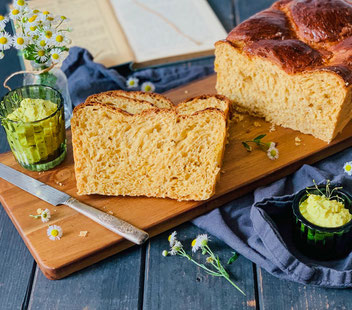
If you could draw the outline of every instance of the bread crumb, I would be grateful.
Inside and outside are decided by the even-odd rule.
[[[253,123],[255,127],[261,127],[261,124],[258,122],[256,121]]]
[[[276,130],[275,125],[276,124],[271,124],[271,126],[269,130],[269,132],[272,132]]]
[[[189,94],[187,93],[190,91],[186,90],[184,92],[185,94]]]
[[[295,137],[295,145],[297,146],[301,145],[301,139],[299,137]]]
[[[80,237],[86,237],[88,233],[88,231],[80,231],[79,236]]]
[[[114,213],[112,211],[108,211],[109,214],[113,215]]]
[[[40,214],[44,211],[40,208],[39,208],[36,210],[37,214]]]
[[[224,174],[225,173],[227,172],[224,170],[219,171]]]
[[[64,185],[60,182],[56,181],[56,184],[60,185],[58,186],[62,186]]]
[[[44,174],[44,171],[41,171],[37,174],[40,175]]]
[[[243,120],[244,118],[245,117],[241,114],[237,113],[233,113],[232,118],[233,121],[239,122]]]

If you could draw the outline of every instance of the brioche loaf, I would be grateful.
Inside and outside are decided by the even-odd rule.
[[[329,142],[342,130],[352,117],[351,109],[352,57],[352,3],[344,0],[284,0],[275,2],[270,8],[255,15],[234,28],[225,40],[216,43],[216,51],[215,70],[217,74],[216,88],[219,94],[227,96],[234,105],[253,114],[265,117],[268,121],[306,133]]]
[[[180,200],[206,200],[214,194],[216,181],[219,176],[227,130],[227,119],[230,101],[222,96],[203,96],[189,100],[174,107],[165,97],[148,94],[124,93],[118,91],[99,94],[88,98],[86,102],[75,108],[71,122],[73,147],[78,194],[92,194],[167,197]],[[157,103],[161,108],[156,107]]]

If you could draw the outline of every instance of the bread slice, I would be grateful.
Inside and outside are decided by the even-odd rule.
[[[117,102],[131,99],[111,93],[110,101],[115,104],[109,104],[106,95],[101,97],[104,102],[98,102],[96,96],[94,101],[90,100],[75,108],[71,124],[78,195],[89,194],[120,195],[158,197],[167,197],[180,200],[206,200],[214,194],[216,181],[219,175],[223,154],[227,130],[227,114],[229,102],[225,97],[209,96],[189,100],[176,107],[172,105],[170,109],[153,107],[133,114],[127,111],[137,109],[129,107],[125,109]],[[134,105],[139,106],[141,100],[135,99]]]

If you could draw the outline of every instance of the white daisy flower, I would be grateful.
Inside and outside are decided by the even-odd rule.
[[[348,161],[350,162],[346,162],[343,167],[345,173],[347,173],[350,177],[352,174],[352,161]]]
[[[19,9],[15,8],[14,8],[10,11],[9,15],[11,19],[16,20],[20,20],[22,18],[23,14]]]
[[[172,255],[176,255],[178,251],[180,251],[183,247],[183,246],[181,242],[177,240],[173,246],[172,247],[170,253]]]
[[[52,39],[52,45],[57,46],[63,46],[71,42],[70,41],[62,32],[56,32],[58,33],[53,34]]]
[[[279,157],[279,152],[277,148],[275,147],[270,147],[267,152],[267,156],[272,160],[278,159]]]
[[[4,54],[1,50],[0,52],[0,60],[3,59],[5,55]]]
[[[141,90],[145,92],[151,92],[155,91],[155,85],[151,82],[144,82],[141,86]]]
[[[43,35],[46,39],[50,40],[52,37],[54,33],[53,29],[48,27],[46,27],[45,26]]]
[[[27,35],[31,37],[35,36],[39,34],[39,30],[37,26],[26,25],[25,31]]]
[[[28,18],[26,25],[29,27],[32,26],[38,26],[40,21],[39,16],[38,18],[39,14],[38,16],[39,12],[38,14],[35,14]]]
[[[196,239],[193,240],[191,246],[192,244],[192,252],[195,252],[203,246],[207,245],[209,239],[207,235],[208,234],[200,234],[202,235],[198,235]]]
[[[177,232],[175,231],[170,235],[169,234],[168,240],[171,248],[172,247],[175,245],[175,244],[177,240]]]
[[[51,55],[51,59],[52,63],[55,63],[56,64],[62,61],[63,59],[63,52],[59,49],[53,49],[53,51],[52,49],[50,53]]]
[[[9,20],[10,19],[6,16],[0,14],[0,31],[4,29],[6,25],[6,24]]]
[[[47,222],[50,220],[51,216],[51,214],[49,209],[45,209],[45,210],[41,212],[41,218],[42,222],[46,223]]]
[[[6,50],[10,48],[12,44],[12,37],[6,32],[0,32],[0,50]]]
[[[14,45],[16,49],[23,49],[27,46],[28,42],[28,38],[24,35],[23,34],[19,34],[14,37],[13,38],[13,45]]]
[[[40,48],[44,48],[43,49],[48,47],[50,40],[51,39],[49,39],[44,36],[40,36],[36,41],[36,43],[35,41],[36,45]]]
[[[126,82],[127,89],[128,88],[133,88],[138,87],[139,81],[139,79],[138,78],[130,77],[129,77]]]
[[[39,14],[39,18],[38,16],[39,20],[43,23],[42,24],[46,25],[50,25],[50,23],[54,21],[54,16],[48,11],[44,11],[40,13]]]
[[[42,63],[46,62],[48,59],[48,55],[46,53],[45,49],[39,48],[38,47],[35,51],[35,59]]]
[[[54,225],[50,225],[47,230],[47,234],[50,240],[54,240],[52,241],[58,240],[62,237],[63,233],[62,228],[60,226]]]
[[[13,7],[19,10],[24,10],[27,6],[27,4],[25,0],[17,0],[13,1]]]
[[[162,253],[162,256],[166,257],[167,255],[168,257],[169,252],[166,250],[165,249]]]

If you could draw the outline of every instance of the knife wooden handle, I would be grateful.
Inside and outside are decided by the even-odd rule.
[[[108,229],[123,237],[132,242],[139,245],[144,243],[149,237],[148,233],[114,216],[108,214],[90,206],[79,201],[71,197],[64,204],[70,207],[80,213],[84,215]]]

